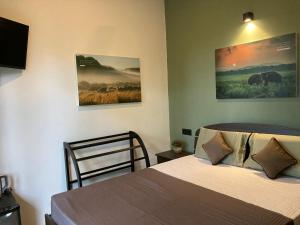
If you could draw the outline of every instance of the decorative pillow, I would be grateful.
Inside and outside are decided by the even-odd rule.
[[[258,153],[251,156],[254,161],[261,165],[264,170],[266,174],[269,178],[273,179],[277,178],[278,175],[286,169],[291,166],[297,164],[297,160],[290,155],[280,144],[275,138],[271,138],[271,139],[267,145]]]
[[[288,168],[282,172],[282,174],[294,177],[300,178],[300,136],[280,135],[266,134],[254,133],[250,138],[249,142],[250,146],[250,155],[253,155],[258,153],[269,143],[272,138],[275,138],[285,150],[287,152],[297,160],[297,164],[294,165]],[[260,165],[256,162],[250,157],[245,161],[244,166],[245,168],[249,168],[259,170],[263,170],[262,166]]]
[[[243,165],[244,158],[245,154],[245,148],[247,140],[250,135],[250,133],[235,132],[225,131],[221,131],[221,133],[224,139],[227,144],[233,151],[233,153],[227,156],[227,157],[221,162],[226,164],[231,165],[242,167]],[[209,160],[209,158],[202,146],[213,138],[219,131],[205,128],[201,128],[196,147],[195,151],[195,155],[196,157],[205,159]]]
[[[233,151],[227,144],[224,139],[221,132],[217,132],[217,133],[210,141],[205,144],[202,145],[203,149],[204,149],[208,156],[208,157],[212,163],[212,165],[216,165],[228,155],[232,153]]]

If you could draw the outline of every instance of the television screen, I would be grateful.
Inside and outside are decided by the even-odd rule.
[[[26,69],[26,62],[27,48],[28,36],[29,26],[22,24],[0,17],[0,67],[6,67],[22,69]]]

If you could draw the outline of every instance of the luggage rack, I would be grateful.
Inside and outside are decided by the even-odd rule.
[[[82,187],[83,181],[89,179],[128,168],[131,168],[131,172],[135,171],[135,161],[145,160],[146,167],[149,167],[150,165],[149,157],[145,146],[140,136],[136,133],[130,130],[129,132],[106,136],[96,138],[77,141],[71,142],[64,142],[64,152],[65,164],[66,176],[67,190],[71,190],[74,183],[78,183],[78,187]],[[78,163],[79,162],[97,158],[109,155],[120,153],[130,151],[130,160],[99,168],[83,172],[81,172]],[[74,152],[75,151],[108,144],[120,142],[124,142],[125,141],[129,141],[129,147],[102,153],[77,158]],[[72,161],[77,179],[73,180],[70,179],[70,173],[69,162],[70,158]],[[143,157],[135,158],[134,151],[139,148],[141,148],[143,153]],[[134,140],[137,140],[138,145],[134,145]]]

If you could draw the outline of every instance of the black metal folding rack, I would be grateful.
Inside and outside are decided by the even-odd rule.
[[[149,157],[145,146],[140,136],[136,133],[132,131],[129,132],[90,139],[89,139],[72,142],[64,142],[64,151],[65,163],[66,177],[67,189],[71,190],[74,183],[78,183],[78,187],[82,187],[82,181],[85,180],[128,168],[133,172],[135,171],[135,162],[141,160],[145,160],[146,167],[149,167],[150,165]],[[79,167],[78,162],[92,159],[114,154],[120,153],[126,151],[130,151],[130,160],[122,162],[108,166],[95,169],[89,171],[81,172]],[[88,148],[93,147],[119,142],[123,142],[125,141],[129,141],[129,147],[102,153],[88,156],[84,157],[77,158],[74,152],[75,151]],[[70,174],[69,162],[70,158],[73,163],[77,180],[70,180],[71,175]],[[135,158],[134,150],[140,148],[141,148],[144,156],[139,158]],[[137,140],[138,145],[134,145],[134,140]]]

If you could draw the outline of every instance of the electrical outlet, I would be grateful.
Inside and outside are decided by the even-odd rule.
[[[187,135],[191,136],[192,134],[192,130],[190,129],[182,128],[182,133],[183,135]]]

